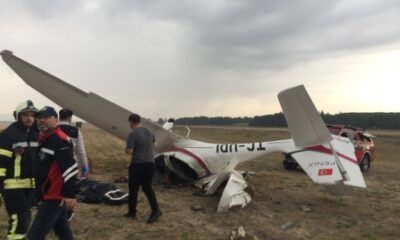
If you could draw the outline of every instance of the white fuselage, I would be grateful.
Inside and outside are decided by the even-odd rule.
[[[176,144],[172,151],[167,152],[166,154],[174,157],[184,162],[196,172],[200,178],[223,171],[231,164],[230,168],[234,168],[239,163],[251,160],[270,153],[279,152],[288,152],[298,150],[292,139],[277,141],[265,142],[243,143],[220,144],[210,143],[189,139],[183,139]]]

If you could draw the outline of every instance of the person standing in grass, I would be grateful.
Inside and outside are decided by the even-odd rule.
[[[62,131],[66,133],[72,142],[73,146],[73,150],[74,158],[77,161],[79,169],[79,178],[87,178],[89,174],[89,166],[82,134],[78,127],[72,126],[73,111],[69,109],[64,108],[59,111],[59,122],[58,124]]]
[[[68,240],[73,240],[73,235],[67,217],[67,209],[73,209],[78,205],[75,196],[78,191],[77,183],[78,168],[77,164],[73,157],[72,144],[67,136],[58,126],[57,114],[54,108],[46,106],[37,112],[37,119],[40,132],[39,137],[38,161],[35,172],[35,178],[38,198],[41,200],[36,216],[27,234],[27,239],[32,240],[43,240],[52,228],[59,239]]]
[[[79,174],[79,179],[86,179],[89,175],[89,166],[85,148],[83,137],[82,133],[78,127],[72,125],[73,110],[68,109],[64,108],[59,111],[59,121],[58,126],[63,132],[67,134],[72,143],[73,154],[74,158],[78,164]],[[68,221],[71,221],[74,216],[74,212],[70,209],[68,209]]]
[[[17,106],[14,112],[15,122],[13,123],[0,133],[0,197],[3,195],[6,210],[9,216],[9,225],[7,235],[7,239],[25,239],[25,235],[31,220],[31,213],[30,209],[34,202],[34,196],[35,182],[33,178],[33,166],[36,160],[36,156],[38,145],[38,132],[35,120],[35,114],[37,111],[31,100],[27,100]]]
[[[161,210],[159,208],[155,193],[152,188],[152,181],[155,170],[154,150],[155,140],[153,133],[148,129],[141,125],[141,117],[137,114],[131,114],[128,120],[132,130],[127,139],[125,153],[132,155],[132,161],[129,167],[129,194],[128,213],[124,214],[124,216],[132,219],[136,219],[137,208],[137,199],[139,188],[141,187],[147,198],[152,211],[147,221],[148,225],[157,221],[162,214]]]

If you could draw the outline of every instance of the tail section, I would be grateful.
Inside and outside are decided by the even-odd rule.
[[[341,171],[343,175],[344,180],[343,182],[345,185],[366,188],[366,185],[355,155],[355,151],[353,143],[347,138],[338,136],[333,136],[334,138],[330,144],[336,159],[338,166]]]
[[[282,91],[277,95],[280,102],[286,120],[296,146],[300,146],[298,147],[329,143],[332,139],[332,138],[326,126],[303,85],[302,85]]]
[[[316,145],[311,147],[305,148],[290,154],[313,181],[319,184],[327,184],[329,185],[336,184],[343,179],[340,171],[338,167],[335,159],[330,148],[325,145]]]
[[[333,140],[329,144],[309,146],[294,152],[291,155],[308,175],[315,183],[331,185],[341,183],[345,185],[366,188],[366,185],[355,156],[353,144],[346,138],[337,136],[333,136]]]
[[[355,156],[355,152],[353,144],[347,138],[331,135],[303,85],[280,92],[278,95],[286,120],[297,149],[289,153],[298,163],[313,181],[320,184],[326,184],[330,185],[342,183],[345,185],[365,188],[366,185]]]

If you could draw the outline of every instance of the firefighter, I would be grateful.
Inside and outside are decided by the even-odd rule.
[[[14,115],[16,121],[0,133],[0,192],[2,192],[6,209],[9,216],[9,225],[7,239],[24,239],[31,219],[31,214],[30,209],[34,202],[34,191],[35,185],[33,177],[33,165],[37,155],[38,139],[38,132],[35,120],[35,114],[37,111],[31,100],[27,100],[17,106]]]

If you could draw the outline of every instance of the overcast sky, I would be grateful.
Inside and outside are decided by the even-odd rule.
[[[400,1],[394,0],[300,0],[224,0],[179,0],[140,1],[130,0],[66,0],[62,1],[46,0],[24,1],[0,0],[0,50],[9,49],[17,56],[85,91],[94,92],[126,108],[149,118],[195,116],[250,116],[270,114],[281,111],[276,95],[281,90],[300,84],[305,85],[318,109],[329,113],[348,112],[400,112]],[[4,62],[0,59],[0,120],[11,119],[11,114],[16,105],[23,100],[32,99],[39,107],[53,104],[24,83]]]

